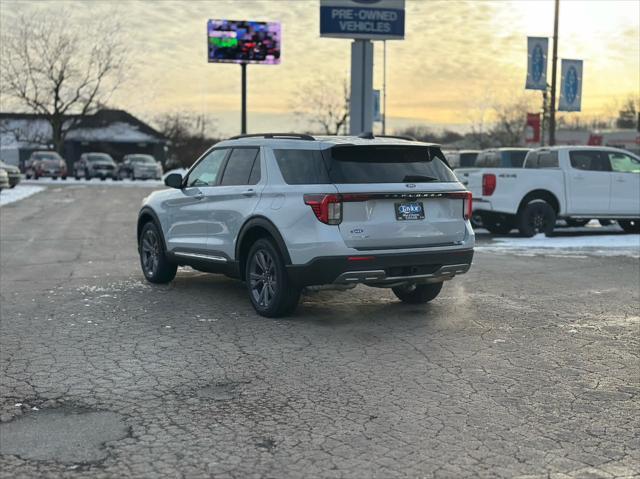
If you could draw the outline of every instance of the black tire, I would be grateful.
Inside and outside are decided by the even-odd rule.
[[[85,170],[85,172],[84,179],[87,180],[91,180],[91,177],[88,171]]]
[[[25,178],[28,180],[31,179],[32,175],[28,174],[25,174]]]
[[[150,283],[162,284],[170,282],[175,278],[178,266],[167,258],[160,230],[153,221],[149,221],[143,227],[139,240],[139,251],[141,267],[145,277]]]
[[[273,241],[267,238],[260,238],[252,245],[247,256],[245,264],[245,277],[250,300],[256,312],[262,316],[273,318],[289,315],[294,311],[299,301],[301,289],[291,282],[287,273],[284,260],[281,253]]]
[[[513,223],[508,220],[493,220],[495,219],[487,220],[483,219],[484,223],[484,228],[488,230],[491,234],[498,235],[507,235],[513,228]]]
[[[632,220],[618,220],[619,224],[626,233],[635,234],[640,233],[640,219],[634,219]]]
[[[546,235],[552,234],[556,220],[556,214],[553,208],[544,200],[533,200],[522,208],[518,215],[518,228],[521,235],[525,237],[531,237],[538,233],[543,233]]]
[[[431,283],[396,287],[392,288],[393,293],[403,302],[411,304],[420,304],[429,302],[436,298],[442,289],[443,283]]]
[[[100,179],[101,181],[105,181],[106,179],[106,177],[105,176],[101,176]]]
[[[590,220],[591,219],[580,219],[566,218],[565,221],[569,227],[582,227],[586,225]]]

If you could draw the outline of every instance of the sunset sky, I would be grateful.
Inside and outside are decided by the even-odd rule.
[[[319,0],[266,0],[168,1],[18,2],[1,0],[0,5],[0,28],[6,28],[18,14],[46,15],[54,4],[57,10],[65,6],[72,14],[69,23],[80,27],[89,16],[116,16],[121,19],[127,33],[132,59],[131,80],[113,99],[113,104],[148,119],[167,111],[189,111],[206,113],[217,120],[217,130],[223,133],[236,133],[239,126],[240,69],[238,65],[208,64],[206,60],[206,20],[212,18],[282,21],[283,34],[283,62],[277,66],[249,65],[249,130],[297,129],[290,111],[294,94],[306,83],[317,77],[336,83],[349,74],[350,40],[319,38]],[[464,129],[478,109],[522,95],[526,72],[526,36],[553,36],[553,1],[528,1],[406,0],[406,40],[387,42],[388,119],[391,128],[415,123]],[[583,115],[611,114],[616,104],[630,95],[640,96],[640,2],[636,0],[561,0],[559,58],[584,59]],[[375,88],[382,86],[382,42],[375,45]],[[540,99],[540,92],[528,92],[532,98]]]

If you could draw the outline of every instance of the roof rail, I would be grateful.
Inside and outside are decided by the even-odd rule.
[[[307,134],[289,133],[258,133],[256,134],[245,134],[234,136],[228,139],[232,140],[246,138],[261,138],[270,139],[277,138],[290,139],[294,139],[310,141],[315,141],[315,138],[312,136]]]

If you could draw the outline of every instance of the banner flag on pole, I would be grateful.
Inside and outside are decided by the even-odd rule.
[[[538,90],[546,90],[547,86],[547,79],[546,81],[547,68],[548,38],[542,37],[527,37],[528,48],[527,75],[525,89]]]
[[[558,111],[581,111],[582,84],[583,68],[583,60],[568,60],[562,59],[561,70],[560,97]]]
[[[380,104],[380,90],[374,88],[373,93],[373,121],[376,122],[381,122],[382,120]]]

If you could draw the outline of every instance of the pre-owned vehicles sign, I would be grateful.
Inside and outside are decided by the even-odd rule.
[[[380,40],[404,38],[405,10],[405,0],[320,0],[320,34],[324,37],[346,38]]]

